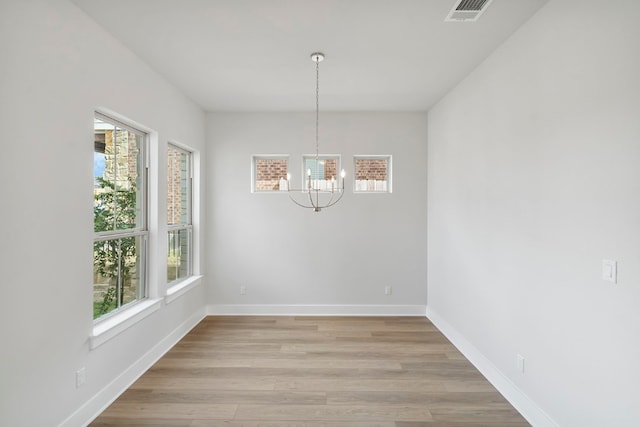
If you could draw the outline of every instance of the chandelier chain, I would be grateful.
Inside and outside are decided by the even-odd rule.
[[[319,155],[319,98],[319,59],[316,63],[316,168]]]

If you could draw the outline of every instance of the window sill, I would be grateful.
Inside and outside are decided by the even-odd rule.
[[[252,190],[251,193],[254,194],[287,194],[290,192],[287,190],[261,190],[263,191]],[[291,190],[291,192],[294,192],[294,190]]]
[[[121,313],[117,314],[94,325],[92,334],[90,337],[90,348],[93,350],[151,314],[161,308],[162,299],[148,299],[136,304],[130,308],[126,309]]]
[[[358,190],[354,190],[353,193],[356,194],[392,194],[392,191],[372,191]]]
[[[166,304],[169,304],[202,283],[202,278],[201,274],[196,276],[191,276],[182,281],[175,284],[168,288],[166,294],[165,298]]]

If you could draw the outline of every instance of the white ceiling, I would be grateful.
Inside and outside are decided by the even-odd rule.
[[[206,111],[310,111],[315,109],[315,65],[310,58],[311,52],[322,51],[327,57],[320,65],[320,109],[328,111],[425,111],[467,75],[543,5],[548,0],[494,0],[477,22],[443,22],[456,0],[108,0],[72,0],[92,18]]]

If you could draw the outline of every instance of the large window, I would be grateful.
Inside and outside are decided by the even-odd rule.
[[[168,193],[167,197],[168,241],[167,276],[169,283],[176,283],[192,275],[192,153],[169,143],[168,150]]]
[[[94,119],[94,231],[93,318],[97,319],[115,312],[126,305],[146,298],[146,248],[148,236],[146,204],[146,180],[147,168],[144,162],[147,137],[146,133],[96,112]]]

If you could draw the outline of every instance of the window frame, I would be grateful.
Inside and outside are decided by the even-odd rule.
[[[93,135],[95,135],[95,123],[96,119],[140,136],[140,144],[138,156],[140,175],[142,183],[136,190],[143,193],[140,196],[141,203],[140,210],[136,217],[140,217],[139,225],[126,229],[119,229],[99,232],[93,231],[93,239],[92,250],[95,251],[95,244],[102,241],[119,240],[127,238],[140,238],[139,271],[139,285],[136,291],[136,298],[132,301],[120,305],[118,293],[116,297],[117,304],[116,308],[105,314],[93,319],[94,325],[97,325],[119,315],[125,311],[149,299],[149,240],[150,236],[149,227],[149,149],[150,133],[147,131],[116,118],[112,115],[106,114],[99,111],[94,111],[93,118],[94,122]],[[93,261],[95,269],[95,254],[94,252]],[[95,301],[92,297],[92,307]]]
[[[356,194],[392,194],[392,155],[353,155],[353,192]],[[382,190],[378,191],[374,190],[359,190],[357,184],[359,180],[357,179],[358,173],[357,164],[357,160],[386,160],[387,164],[387,186],[386,190]]]
[[[262,194],[274,194],[287,193],[288,188],[280,188],[280,186],[278,190],[258,190],[256,185],[257,175],[257,160],[286,160],[286,169],[287,173],[281,178],[286,182],[290,169],[290,158],[289,154],[260,154],[258,155],[251,155],[251,193]]]
[[[184,147],[173,142],[167,142],[167,155],[171,148],[187,156],[187,199],[186,203],[187,209],[187,221],[184,223],[174,224],[170,224],[167,217],[167,243],[169,238],[169,234],[176,231],[185,230],[187,233],[188,243],[187,274],[183,277],[176,277],[176,279],[169,281],[167,277],[167,290],[182,283],[190,278],[194,275],[194,255],[193,218],[193,204],[194,174],[194,152]],[[167,265],[168,266],[169,247],[167,247]],[[169,201],[168,200],[169,190],[167,187],[167,209]],[[167,173],[169,165],[167,156]]]

